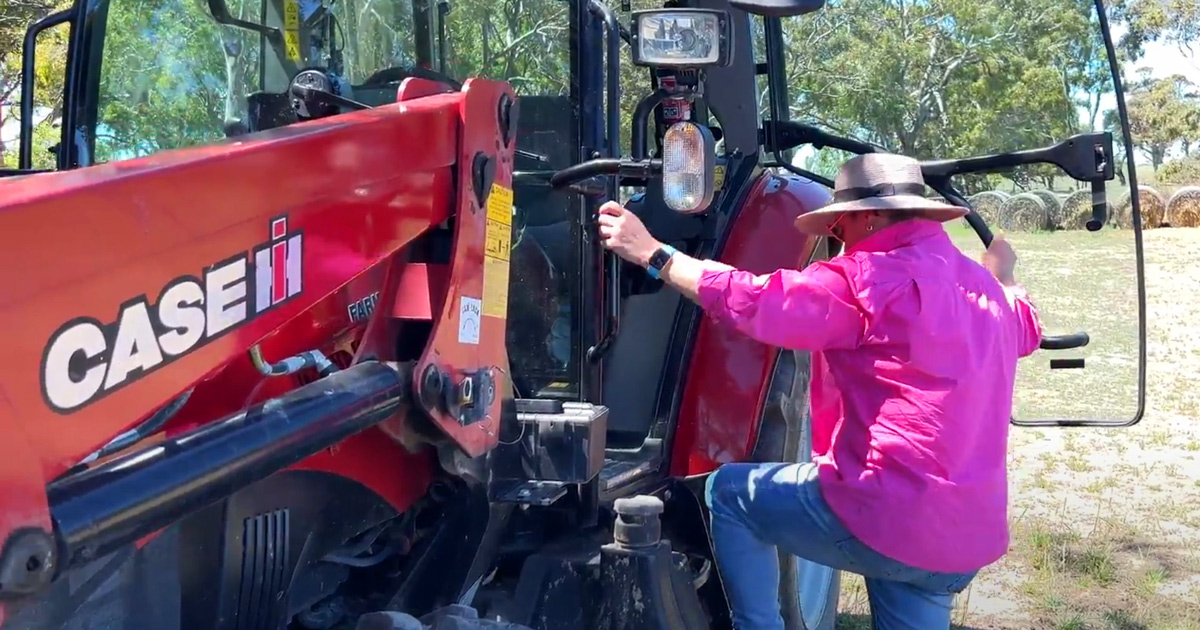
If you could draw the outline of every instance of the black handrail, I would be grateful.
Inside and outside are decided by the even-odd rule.
[[[32,168],[33,130],[34,86],[35,78],[34,71],[36,59],[36,43],[38,35],[47,29],[70,21],[75,14],[75,10],[71,8],[47,16],[31,25],[25,33],[22,55],[20,114],[18,168],[23,170]]]

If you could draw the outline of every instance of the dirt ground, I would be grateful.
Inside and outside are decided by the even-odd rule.
[[[1143,421],[1129,428],[1013,428],[1010,437],[1010,514],[1012,540],[1008,557],[981,572],[972,587],[957,598],[955,620],[960,628],[1007,630],[1182,630],[1200,627],[1200,228],[1147,230],[1144,235],[1147,306],[1147,394]],[[1041,352],[1023,361],[1018,374],[1016,413],[1019,418],[1055,417],[1130,420],[1137,411],[1137,299],[1133,232],[1107,229],[1097,233],[1073,232],[1010,235],[1020,257],[1018,275],[1037,303],[1048,332],[1088,331],[1093,341],[1085,351]],[[838,629],[869,628],[866,595],[860,578],[845,578]],[[1086,369],[1049,370],[1049,358],[1086,357]],[[968,232],[951,230],[965,252],[982,251]]]

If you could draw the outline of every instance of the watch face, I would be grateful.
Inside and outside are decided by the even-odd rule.
[[[659,248],[652,256],[650,260],[650,266],[656,269],[661,270],[667,263],[670,259],[670,255],[666,250]]]

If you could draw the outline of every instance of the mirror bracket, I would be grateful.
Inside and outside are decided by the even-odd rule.
[[[938,180],[965,173],[978,173],[1004,171],[1023,165],[1042,163],[1052,164],[1079,182],[1100,182],[1111,181],[1116,176],[1113,161],[1113,137],[1111,132],[1091,132],[1077,135],[1050,147],[977,157],[923,162],[922,169],[927,179]]]
[[[230,13],[225,0],[206,0],[209,11],[215,21],[220,24],[248,30],[259,34],[267,38],[270,43],[275,46],[281,46],[283,41],[280,29],[235,18]]]

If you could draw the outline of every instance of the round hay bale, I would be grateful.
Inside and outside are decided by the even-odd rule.
[[[1173,194],[1167,204],[1166,211],[1166,221],[1173,227],[1200,227],[1200,186],[1187,186],[1179,189]]]
[[[1010,198],[1008,194],[1002,191],[984,191],[968,197],[968,201],[984,221],[990,225],[995,225],[999,220],[1001,210],[1005,202]]]
[[[1086,224],[1092,217],[1092,193],[1090,188],[1074,191],[1064,200],[1062,207],[1063,221],[1060,229],[1075,230],[1086,229]],[[1112,205],[1108,204],[1106,215],[1111,220],[1113,210]]]
[[[1139,204],[1141,211],[1141,224],[1143,229],[1157,228],[1163,223],[1166,209],[1166,199],[1156,190],[1148,186],[1139,186],[1137,190]],[[1132,192],[1126,194],[1122,200],[1116,207],[1112,215],[1113,224],[1122,229],[1130,229],[1133,225],[1131,210],[1132,210]]]
[[[1064,219],[1062,202],[1054,192],[1044,189],[1028,191],[1037,196],[1042,200],[1047,212],[1047,229],[1059,229]]]
[[[1049,222],[1048,214],[1045,204],[1039,196],[1031,193],[1023,193],[1010,198],[1003,206],[997,225],[1002,229],[1007,231],[1030,232],[1045,229]]]

